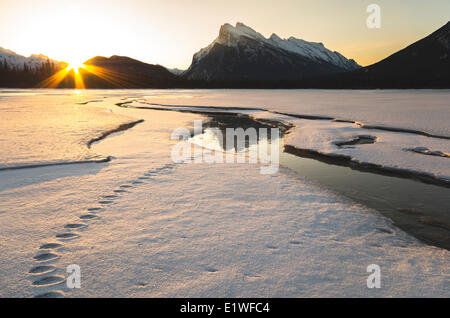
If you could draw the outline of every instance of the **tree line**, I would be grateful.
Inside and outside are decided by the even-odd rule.
[[[27,88],[38,87],[40,83],[46,80],[59,71],[64,67],[63,65],[54,63],[47,58],[47,61],[37,66],[31,67],[25,63],[20,67],[16,65],[16,66],[9,65],[6,60],[0,61],[0,87],[9,88]]]

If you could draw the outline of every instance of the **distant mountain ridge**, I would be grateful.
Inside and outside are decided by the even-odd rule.
[[[108,58],[100,56],[95,57],[83,63],[87,66],[93,66],[93,72],[89,72],[89,67],[85,70],[80,70],[86,87],[97,88],[143,88],[150,87],[165,88],[173,86],[179,78],[163,66],[145,63],[128,57],[114,55]],[[96,68],[99,70],[95,73]]]
[[[38,55],[34,54],[29,57],[22,56],[10,50],[5,49],[0,46],[0,66],[5,63],[11,68],[20,69],[20,70],[24,68],[24,65],[31,69],[36,69],[42,66],[49,61],[56,65],[60,64],[61,62],[53,60],[46,56],[42,54]]]
[[[87,70],[80,70],[86,88],[331,88],[362,89],[385,88],[450,88],[450,21],[433,33],[384,59],[368,67],[360,67],[356,62],[326,48],[321,43],[309,42],[291,37],[283,40],[274,33],[268,38],[239,22],[235,27],[228,24],[222,25],[218,37],[208,46],[194,54],[191,66],[185,71],[173,69],[169,70],[163,66],[144,63],[125,56],[96,57],[84,62],[101,71],[96,74]],[[65,67],[66,63],[52,60],[43,55],[33,55],[28,58],[17,54],[12,51],[0,48],[0,87],[34,87]],[[58,87],[73,87],[75,80],[63,80]],[[74,76],[69,71],[67,76]]]
[[[29,57],[25,57],[14,52],[0,47],[0,87],[17,88],[27,88],[39,86],[39,84],[44,82],[62,69],[67,67],[67,63],[56,61],[44,55],[32,55]]]
[[[374,64],[349,73],[336,75],[325,78],[317,78],[314,83],[308,85],[335,88],[450,88],[450,21],[428,36],[416,42],[380,61]]]

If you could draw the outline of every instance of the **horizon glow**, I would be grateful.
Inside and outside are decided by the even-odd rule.
[[[344,0],[340,1],[326,0],[281,0],[276,2],[261,0],[237,1],[193,0],[188,3],[182,0],[163,1],[147,0],[132,0],[126,1],[108,0],[2,0],[0,4],[0,46],[22,55],[43,54],[53,59],[78,64],[95,56],[124,55],[147,63],[163,65],[170,68],[186,69],[190,64],[194,53],[210,44],[218,35],[220,26],[225,23],[242,22],[268,38],[273,32],[283,38],[293,36],[307,41],[322,42],[329,49],[340,53],[364,66],[378,61],[435,31],[450,20],[450,0],[434,0],[426,1],[412,0],[405,2],[382,0]],[[382,29],[369,29],[366,25],[367,14],[366,9],[372,2],[381,6]]]

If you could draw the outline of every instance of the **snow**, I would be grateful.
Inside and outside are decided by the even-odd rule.
[[[30,69],[35,69],[46,63],[49,59],[47,56],[41,54],[37,55],[34,54],[29,57],[25,57],[18,54],[10,50],[5,49],[0,47],[0,65],[6,62],[9,67],[14,67],[22,70],[25,63]],[[50,59],[52,63],[58,64],[59,62]]]
[[[194,55],[193,64],[198,62],[209,53],[215,44],[219,44],[230,47],[236,47],[242,37],[249,38],[262,43],[276,48],[294,53],[318,61],[325,61],[333,64],[348,70],[353,70],[361,67],[353,60],[349,60],[339,53],[328,49],[321,43],[309,42],[291,37],[286,40],[281,39],[274,33],[270,38],[266,38],[261,34],[242,23],[238,22],[235,27],[227,23],[221,26],[219,36],[207,47],[202,49]]]
[[[97,160],[104,158],[95,153],[87,147],[89,141],[99,137],[102,133],[116,128],[122,124],[133,122],[132,118],[121,116],[115,116],[105,109],[87,107],[76,103],[85,100],[76,95],[70,95],[66,97],[58,98],[43,95],[37,96],[17,96],[20,91],[14,90],[0,98],[0,126],[4,132],[0,137],[0,169],[22,166],[28,166],[61,163],[65,162]]]
[[[211,106],[227,107],[262,108],[267,110],[300,115],[323,116],[330,117],[341,120],[352,120],[368,125],[409,129],[450,137],[450,103],[450,90],[246,90],[178,90],[162,91],[154,90],[144,95],[149,102],[171,105]]]
[[[301,184],[295,175],[287,171],[272,178],[262,178],[257,168],[244,166],[213,166],[206,169],[200,165],[185,165],[168,175],[159,175],[129,196],[126,201],[119,203],[108,215],[109,220],[97,227],[95,232],[84,232],[85,242],[75,242],[75,251],[68,262],[80,260],[79,265],[85,269],[82,289],[73,293],[77,296],[189,297],[289,297],[346,296],[350,297],[371,296],[419,296],[448,295],[447,273],[448,252],[422,246],[395,229],[388,221],[373,215],[373,211],[361,211],[360,207],[345,203],[329,194],[307,184]],[[381,291],[369,290],[366,286],[366,267],[373,262],[381,266],[383,277]],[[89,248],[93,251],[91,257],[84,256]],[[392,235],[379,231],[377,227],[390,231]],[[286,202],[299,202],[294,206],[286,206]],[[97,232],[108,234],[99,239]]]
[[[343,68],[349,70],[353,70],[361,67],[352,59],[347,59],[342,55],[334,50],[334,52],[324,47],[323,43],[308,42],[304,40],[291,37],[288,39],[282,39],[275,34],[273,34],[269,39],[272,44],[281,48],[288,51],[307,57],[314,60],[321,61],[326,61],[335,65]]]
[[[171,68],[173,69],[168,69],[168,71],[169,71],[173,74],[178,76],[182,75],[183,72],[184,74],[185,70],[181,70],[177,68]]]
[[[355,163],[376,165],[386,170],[394,169],[423,174],[435,179],[450,181],[450,164],[449,160],[450,146],[450,139],[429,137],[414,133],[410,133],[377,129],[366,129],[362,123],[347,123],[330,120],[320,120],[302,119],[274,112],[260,111],[253,113],[247,109],[218,110],[208,106],[198,107],[193,106],[192,99],[186,102],[186,106],[171,106],[153,105],[149,102],[156,100],[152,98],[145,98],[128,105],[132,107],[151,107],[184,111],[188,110],[210,112],[218,111],[225,112],[237,112],[248,115],[257,119],[266,119],[286,123],[294,126],[286,138],[284,143],[299,149],[313,151],[323,155],[334,157],[339,156],[349,158]],[[360,137],[367,139],[373,139],[374,143],[342,146],[338,143],[351,141]],[[445,118],[445,114],[437,112],[433,115]],[[418,147],[424,147],[427,151],[413,151]],[[411,119],[405,112],[404,114],[407,118]],[[407,126],[402,129],[409,129]]]
[[[423,173],[439,179],[444,179],[450,181],[450,162],[447,156],[428,155],[410,150],[419,147],[425,147],[437,152],[450,153],[450,140],[433,138],[413,134],[372,129],[368,130],[363,128],[356,124],[336,122],[325,120],[309,120],[284,117],[279,120],[296,125],[285,139],[285,144],[293,146],[299,149],[310,150],[329,156],[342,156],[351,157],[353,162],[374,164],[386,168],[393,168]],[[346,146],[339,146],[335,143],[350,141],[358,137],[373,138],[375,143]],[[255,117],[275,119],[277,116],[265,116],[259,112]]]
[[[240,37],[244,36],[258,41],[267,42],[267,39],[261,34],[255,31],[251,28],[243,24],[238,22],[235,27],[229,24],[225,24],[221,27],[219,36],[216,42],[227,46],[235,46],[237,41],[239,41]]]
[[[320,296],[339,297],[381,296],[386,297],[446,297],[450,296],[448,264],[450,260],[450,252],[423,244],[393,226],[390,221],[376,212],[342,198],[284,168],[274,175],[261,175],[259,164],[174,164],[170,158],[170,150],[177,141],[168,140],[172,130],[179,127],[191,128],[195,119],[205,119],[199,115],[166,111],[114,107],[126,97],[165,96],[195,99],[198,92],[146,91],[87,91],[75,100],[65,92],[49,90],[33,97],[35,103],[63,102],[68,104],[83,100],[103,100],[67,110],[83,113],[91,109],[102,110],[120,118],[145,119],[143,123],[93,145],[92,152],[115,157],[110,163],[43,168],[1,172],[0,185],[0,269],[0,296],[28,297],[50,291],[59,292],[68,297],[110,296],[115,297],[312,297]],[[30,269],[39,264],[54,266],[56,270],[49,277],[66,277],[66,265],[80,264],[82,276],[81,289],[70,290],[61,285],[38,287],[31,285],[39,276],[28,273]],[[64,246],[51,252],[60,257],[53,261],[38,263],[33,257],[42,254],[39,245],[58,242]],[[377,263],[381,269],[381,289],[367,289],[367,267]],[[28,96],[1,97],[0,102],[21,105]],[[75,231],[81,237],[71,240],[57,240],[55,234]],[[345,138],[353,128],[357,134],[357,127],[331,127]],[[78,230],[63,229],[68,223],[82,223],[88,226]],[[87,221],[78,218],[87,213],[96,214],[99,218]],[[99,204],[111,195],[118,195],[107,204]],[[277,114],[263,112],[261,116],[281,117]],[[210,106],[228,102],[216,100]],[[87,209],[101,207],[98,213]],[[317,125],[317,130],[323,135],[322,127]],[[128,192],[113,192],[123,189]],[[427,158],[435,157],[416,154]]]

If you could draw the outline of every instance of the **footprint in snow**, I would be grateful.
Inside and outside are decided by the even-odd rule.
[[[244,274],[244,280],[251,282],[257,281],[265,278],[262,277],[262,276],[254,274]]]
[[[84,224],[73,223],[69,223],[64,226],[64,228],[69,229],[78,229],[85,228],[88,226]]]
[[[38,275],[42,275],[51,273],[55,271],[57,269],[53,266],[47,265],[44,265],[40,266],[36,266],[30,269],[29,272],[31,274]]]
[[[63,247],[63,245],[58,243],[47,243],[42,245],[41,245],[39,249],[57,249]]]
[[[103,210],[103,208],[95,207],[97,208],[88,208],[87,210],[90,212],[97,212]]]
[[[65,295],[61,292],[57,291],[50,291],[52,292],[48,292],[34,296],[34,298],[64,298]]]
[[[41,262],[45,262],[57,259],[59,258],[59,255],[52,253],[43,253],[35,256],[34,257],[35,260]]]
[[[115,199],[119,197],[116,195],[107,195],[102,197],[105,199]]]
[[[90,220],[100,218],[96,215],[92,214],[84,214],[86,215],[81,215],[79,218],[83,220]]]
[[[40,279],[33,281],[32,285],[37,286],[51,286],[60,284],[64,282],[65,280],[65,278],[64,277],[55,275],[56,276],[46,276]]]
[[[69,240],[81,237],[79,234],[75,233],[58,233],[60,234],[56,234],[56,237],[63,240]]]
[[[113,203],[113,201],[109,200],[102,200],[98,202],[99,204],[106,205]]]
[[[212,273],[214,273],[218,271],[217,269],[212,267],[206,266],[204,267],[205,271]]]

